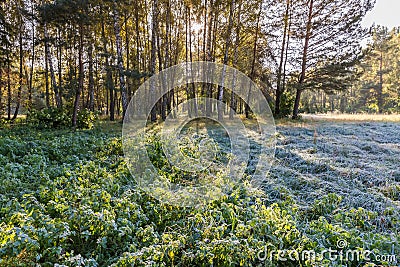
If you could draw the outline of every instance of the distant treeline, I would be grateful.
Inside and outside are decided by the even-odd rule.
[[[356,78],[353,84],[345,90],[328,92],[318,91],[311,91],[304,93],[302,101],[302,111],[312,113],[338,112],[345,113],[400,113],[400,26],[390,30],[386,27],[376,26],[371,29],[371,37],[367,46],[363,51],[361,59],[355,66],[354,70]]]

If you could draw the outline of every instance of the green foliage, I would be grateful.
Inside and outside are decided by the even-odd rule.
[[[288,90],[287,90],[282,93],[280,107],[281,111],[281,115],[282,117],[286,117],[290,116],[292,111],[295,99],[295,95],[292,91]]]
[[[67,108],[62,108],[50,107],[45,109],[37,110],[31,110],[27,117],[28,124],[32,125],[41,129],[46,128],[65,128],[71,126],[71,111]],[[81,129],[90,129],[93,127],[94,123],[97,118],[94,112],[90,111],[86,109],[83,109],[78,112],[77,123],[77,127]]]
[[[313,249],[320,252],[331,245],[333,249],[340,238],[348,241],[350,248],[373,249],[382,253],[390,253],[393,247],[398,252],[400,238],[376,231],[375,225],[382,220],[377,213],[368,210],[342,207],[342,195],[329,194],[316,201],[314,206],[306,211],[316,216],[300,212],[294,200],[277,201],[272,203],[267,196],[257,191],[249,191],[243,186],[234,188],[230,194],[216,201],[194,208],[173,207],[159,202],[136,187],[122,158],[122,146],[118,131],[100,131],[96,130],[71,132],[62,130],[41,131],[27,127],[16,127],[8,130],[1,130],[0,149],[0,266],[139,266],[316,266],[339,266],[340,262],[323,261],[315,263],[295,261],[279,261],[276,255],[263,261],[259,259],[259,252],[288,249],[299,251]],[[396,213],[388,209],[385,215],[395,225]],[[159,145],[156,137],[150,138],[150,145]],[[352,262],[350,266],[362,266],[364,262]],[[160,168],[167,164],[159,157]],[[158,162],[155,154],[151,160]]]
[[[94,125],[94,123],[97,118],[96,114],[93,112],[87,109],[83,109],[78,112],[77,121],[77,127],[83,129],[91,129]]]
[[[29,114],[27,118],[28,122],[29,123],[40,128],[56,128],[67,127],[71,125],[71,118],[69,113],[67,109],[58,108],[52,107],[39,110],[32,110]]]

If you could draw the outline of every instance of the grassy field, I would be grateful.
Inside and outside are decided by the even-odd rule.
[[[312,121],[322,121],[353,122],[400,122],[400,114],[341,114],[330,113],[326,114],[303,114],[302,117],[307,120]]]
[[[348,266],[399,265],[391,255],[400,256],[400,124],[387,121],[376,122],[308,120],[297,122],[281,121],[277,123],[277,140],[276,159],[261,191],[250,191],[244,186],[235,187],[226,197],[196,208],[179,208],[160,203],[137,188],[124,162],[120,137],[121,125],[102,122],[93,129],[73,132],[69,130],[38,130],[25,126],[17,126],[0,130],[0,266],[104,266]],[[368,259],[329,258],[325,255],[314,259],[293,256],[307,251],[323,252],[329,248],[372,253]],[[157,139],[153,139],[149,146],[157,144]]]

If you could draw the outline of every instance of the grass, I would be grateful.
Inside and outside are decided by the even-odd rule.
[[[307,120],[316,121],[326,121],[347,122],[400,122],[400,114],[350,114],[330,113],[325,114],[303,114],[302,117]]]
[[[299,121],[278,121],[276,158],[263,186],[263,191],[250,191],[245,187],[237,186],[222,199],[194,208],[180,208],[161,203],[137,188],[124,162],[121,144],[121,123],[100,121],[93,130],[38,130],[25,126],[10,126],[0,131],[0,266],[116,266],[240,266],[348,266],[397,265],[395,262],[368,261],[364,260],[345,262],[340,260],[296,261],[279,261],[276,255],[269,260],[259,260],[258,253],[267,247],[269,251],[283,249],[302,251],[306,249],[320,252],[329,248],[335,249],[338,240],[347,240],[347,249],[370,250],[377,254],[400,254],[400,173],[398,161],[400,157],[400,124],[391,122],[321,121],[307,119]],[[213,131],[221,146],[226,146],[226,133]],[[249,140],[256,151],[257,140]],[[163,159],[158,155],[153,161],[160,163]],[[254,165],[257,159],[251,159],[250,165]],[[166,175],[175,175],[171,169]],[[252,122],[246,121],[248,127]]]

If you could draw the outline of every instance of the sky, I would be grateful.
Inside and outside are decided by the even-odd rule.
[[[370,27],[375,21],[375,24],[380,25],[386,26],[390,29],[396,26],[400,26],[400,0],[376,0],[376,3],[372,11],[369,12],[363,20],[363,27]]]

